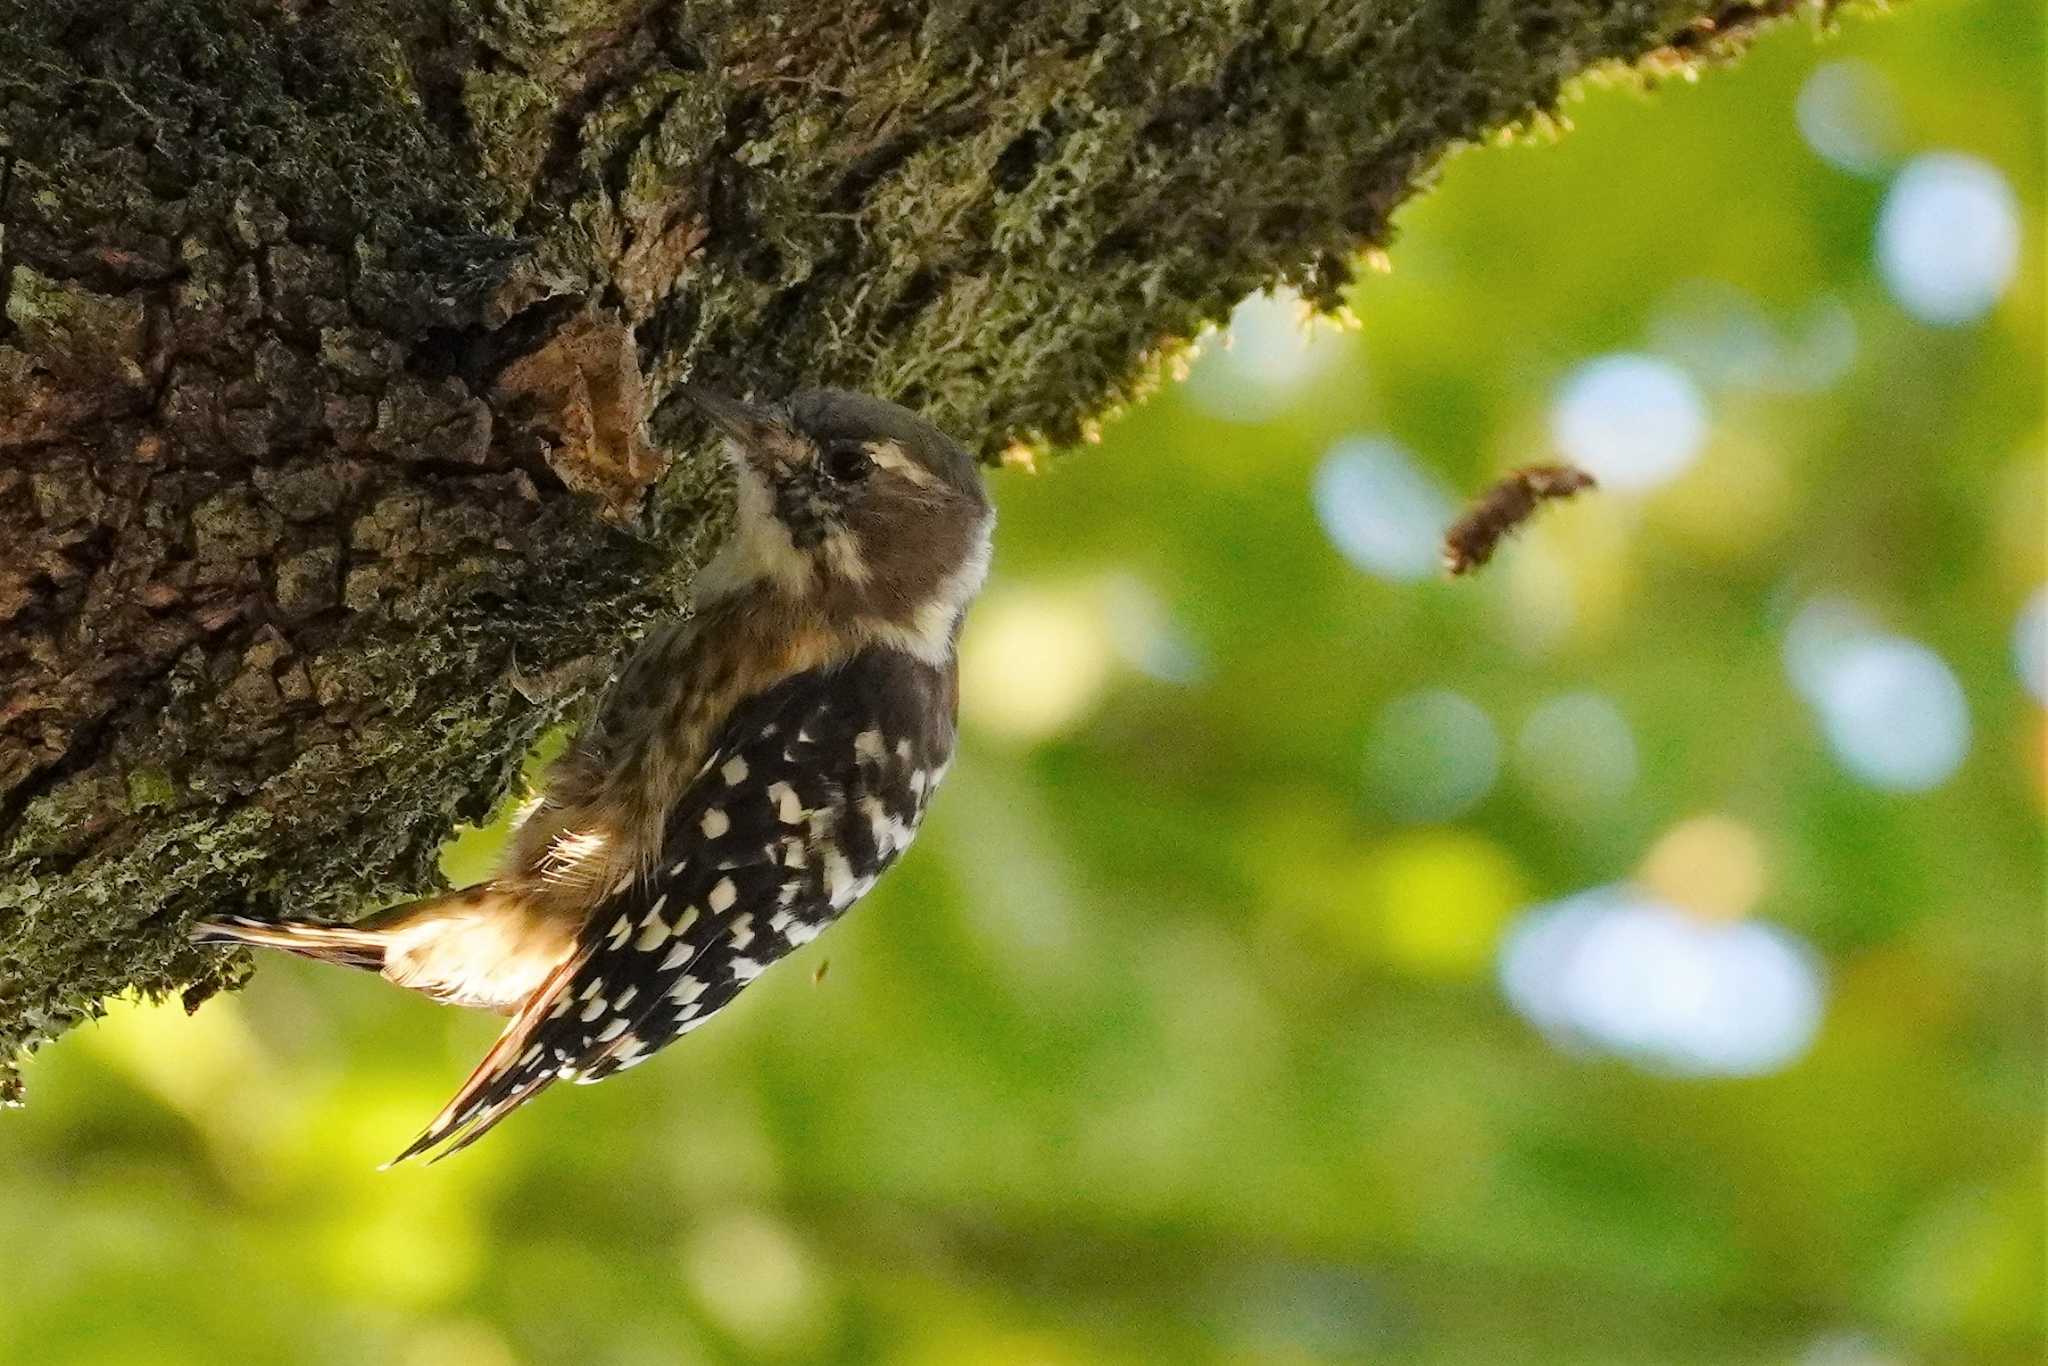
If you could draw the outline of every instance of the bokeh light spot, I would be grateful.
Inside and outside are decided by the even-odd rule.
[[[692,1231],[682,1249],[683,1276],[712,1320],[760,1354],[811,1356],[828,1340],[837,1322],[833,1294],[817,1262],[784,1225],[762,1212],[737,1208],[715,1216]]]
[[[1588,548],[1555,533],[1556,519],[1537,522],[1522,535],[1514,553],[1494,571],[1506,578],[1506,593],[1496,602],[1495,619],[1504,637],[1525,654],[1539,655],[1553,651],[1586,626],[1588,616],[1599,619],[1602,606],[1602,584],[1592,577],[1593,567],[1606,558],[1604,544]],[[1577,510],[1569,505],[1558,510],[1560,517],[1569,517]],[[1592,612],[1587,610],[1587,598],[1592,597]]]
[[[1012,586],[990,593],[969,618],[960,646],[961,704],[964,716],[983,729],[1021,741],[1041,740],[1072,726],[1095,704],[1108,682],[1114,650],[1102,610],[1086,593]]]
[[[1619,353],[1582,363],[1565,378],[1550,412],[1552,437],[1561,451],[1611,489],[1640,490],[1663,484],[1684,471],[1697,456],[1707,433],[1707,409],[1695,385],[1685,373],[1670,362],[1648,355]]]
[[[345,1293],[393,1307],[425,1308],[453,1300],[476,1281],[486,1256],[473,1205],[449,1192],[423,1196],[417,1183],[402,1188],[388,1182],[381,1190],[357,1186],[358,1207],[347,1217],[328,1223],[316,1252],[321,1273]]]
[[[1757,300],[1742,288],[1721,280],[1693,279],[1678,285],[1650,322],[1649,335],[1657,350],[1674,358],[1708,385],[1759,387],[1768,384],[1779,358],[1779,335]]]
[[[1631,728],[1615,704],[1599,693],[1579,692],[1557,695],[1540,703],[1525,720],[1516,741],[1514,759],[1519,778],[1547,805],[1559,811],[1592,814],[1620,800],[1635,785],[1638,769],[1637,749]]]
[[[1678,911],[1629,887],[1599,888],[1530,910],[1510,929],[1502,944],[1498,970],[1504,992],[1513,1007],[1564,1049],[1614,1054],[1650,1070],[1693,1076],[1766,1074],[1784,1068],[1807,1050],[1823,1016],[1824,992],[1817,961],[1805,944],[1786,931],[1755,921],[1704,920]]]
[[[1943,660],[1924,644],[1871,629],[1853,607],[1832,599],[1820,599],[1802,608],[1788,628],[1784,659],[1791,679],[1815,710],[1831,748],[1846,770],[1873,787],[1911,793],[1931,789],[1949,778],[1967,755],[1972,735],[1967,702],[1959,681]]]
[[[1928,324],[1951,326],[1971,322],[1993,308],[2009,286],[2019,261],[2020,231],[2017,201],[2003,174],[1979,159],[1952,153],[1933,153],[1913,159],[1893,181],[1880,213],[1876,247],[1879,267],[1894,297],[1909,314]]]
[[[1761,387],[1796,392],[1819,390],[1844,376],[1856,358],[1859,340],[1854,314],[1841,299],[1826,294],[1812,303],[1805,313],[1801,325],[1785,342],[1770,381]]]
[[[1648,332],[1655,347],[1708,387],[1740,387],[1775,393],[1806,393],[1820,390],[1840,379],[1855,359],[1859,343],[1854,316],[1841,299],[1827,294],[1817,296],[1796,316],[1782,323],[1772,320],[1758,300],[1740,287],[1722,280],[1696,279],[1679,284],[1651,322]]]
[[[1439,568],[1441,537],[1457,512],[1454,501],[1440,485],[1422,471],[1397,442],[1381,437],[1352,437],[1336,443],[1324,458],[1315,477],[1313,495],[1318,516],[1333,544],[1358,568],[1383,579],[1412,582],[1430,576]]]
[[[1864,643],[1845,656],[1822,696],[1822,720],[1831,743],[1846,766],[1873,785],[1905,791],[1925,790],[1943,783],[1963,761],[1969,744],[1968,711],[1962,688],[1944,662],[1927,647],[1902,638],[1880,638]]]
[[[1805,141],[1819,157],[1842,170],[1859,175],[1879,174],[1893,160],[1900,139],[1895,94],[1887,77],[1868,62],[1840,59],[1819,64],[1802,85],[1795,102],[1796,122]]]
[[[2019,614],[2014,627],[2012,645],[2015,667],[2025,687],[2038,702],[2048,704],[2048,585],[2043,585],[2031,595]]]
[[[1389,961],[1422,975],[1464,977],[1479,973],[1488,963],[1502,927],[1524,894],[1524,880],[1512,856],[1497,844],[1471,832],[1440,829],[1414,832],[1389,841],[1374,851],[1367,864],[1364,889],[1376,917],[1381,938],[1379,947]]]
[[[1762,841],[1751,827],[1727,816],[1707,815],[1686,819],[1662,835],[1645,856],[1637,878],[1644,889],[1657,898],[1700,916],[1733,920],[1748,914],[1762,896],[1766,883],[1766,867]]]
[[[1284,410],[1314,378],[1331,368],[1347,349],[1347,341],[1332,327],[1318,327],[1309,308],[1296,291],[1284,287],[1250,295],[1238,304],[1221,336],[1205,337],[1188,371],[1185,390],[1190,402],[1208,415],[1228,421],[1250,423],[1266,421]]]
[[[1202,650],[1176,621],[1168,604],[1145,582],[1133,574],[1114,574],[1103,586],[1105,612],[1111,640],[1123,661],[1139,672],[1160,681],[1184,686],[1198,683],[1207,672],[1207,662]]]
[[[1494,725],[1484,710],[1465,696],[1446,690],[1425,690],[1394,699],[1383,708],[1376,719],[1368,742],[1366,767],[1369,788],[1382,809],[1396,818],[1419,822],[1445,819],[1471,808],[1491,790],[1499,771],[1500,744]]]

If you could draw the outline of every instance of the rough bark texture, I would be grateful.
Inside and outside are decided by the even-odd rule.
[[[1284,278],[1324,303],[1447,149],[1550,107],[1565,79],[1603,60],[1683,59],[1766,11],[1687,0],[963,0],[919,6],[876,0],[428,0],[0,0],[0,1095],[19,1087],[6,1061],[124,991],[208,993],[224,970],[183,943],[190,918],[225,908],[344,914],[428,884],[450,824],[486,812],[530,748],[652,613],[669,608],[716,537],[724,507],[709,445],[660,395],[683,376],[751,391],[830,381],[899,397],[995,455],[1011,442],[1065,441],[1148,379],[1158,356],[1253,288]]]

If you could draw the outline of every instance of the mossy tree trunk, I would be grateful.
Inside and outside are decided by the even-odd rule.
[[[1145,381],[1156,357],[1254,288],[1285,278],[1325,303],[1449,147],[1546,110],[1570,76],[1603,61],[1687,57],[1759,9],[1712,12],[1707,0],[962,0],[935,4],[633,0],[0,0],[0,1092],[17,1086],[6,1061],[127,989],[200,995],[221,984],[219,959],[185,947],[182,927],[197,914],[237,908],[344,914],[431,883],[437,843],[505,791],[525,753],[653,612],[668,610],[719,531],[718,477],[702,434],[659,400],[686,375],[746,391],[832,381],[905,400],[993,456],[1011,442],[1061,442]]]

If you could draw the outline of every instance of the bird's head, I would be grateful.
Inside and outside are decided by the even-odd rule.
[[[733,540],[700,580],[700,592],[720,593],[764,585],[838,619],[895,624],[933,648],[949,638],[960,614],[985,577],[993,517],[975,460],[965,449],[916,414],[886,400],[835,389],[804,389],[780,404],[748,404],[687,384],[679,392],[727,438],[727,453],[736,472],[738,517]]]

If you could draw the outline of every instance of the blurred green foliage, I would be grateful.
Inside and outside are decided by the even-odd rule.
[[[2042,1352],[2043,712],[2015,670],[2014,623],[2044,578],[2041,12],[2001,0],[1923,0],[1823,39],[1779,30],[1736,70],[1655,90],[1591,87],[1570,108],[1572,134],[1465,153],[1402,217],[1390,273],[1362,277],[1353,332],[1320,331],[1280,384],[1211,344],[1192,376],[1042,475],[1002,474],[999,572],[970,632],[967,746],[918,848],[855,915],[658,1063],[602,1087],[554,1092],[476,1149],[440,1167],[374,1171],[444,1099],[496,1028],[347,973],[268,960],[250,990],[200,1011],[127,1006],[41,1055],[30,1109],[0,1127],[0,1359],[25,1363],[869,1361],[926,1362],[2024,1362]],[[1703,1078],[1555,1045],[1509,1006],[1496,975],[1504,937],[1534,903],[1636,878],[1700,913],[1770,923],[1813,947],[1826,1000],[1817,1036],[1763,1076]],[[1319,461],[1347,435],[1391,438],[1441,487],[1474,490],[1506,466],[1553,456],[1548,410],[1573,366],[1609,351],[1658,353],[1690,369],[1711,421],[1700,457],[1676,482],[1554,509],[1477,580],[1388,582],[1355,569],[1324,534],[1313,496]],[[1842,600],[1945,660],[1968,702],[1970,749],[1957,771],[1924,792],[1880,791],[1849,771],[1787,676],[1786,632],[1810,600]],[[1872,257],[1887,184],[1906,158],[1944,148],[1982,158],[2018,196],[2020,268],[1995,309],[1964,326],[1931,327],[1902,311]],[[1518,733],[1547,698],[1591,692],[1625,720],[1634,763],[1602,792],[1575,801]],[[1501,761],[1441,819],[1414,819],[1446,760],[1442,734],[1382,743],[1397,697],[1452,689],[1497,731]],[[1794,111],[1816,68],[1853,59],[1883,97],[1861,173],[1816,156]],[[1762,370],[1716,369],[1701,319],[1734,302],[1782,344]],[[496,836],[479,831],[450,850],[451,875],[474,877]],[[1802,337],[1836,358],[1801,369]]]

